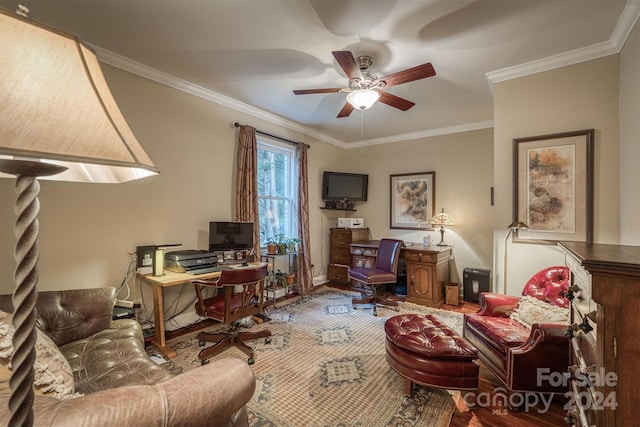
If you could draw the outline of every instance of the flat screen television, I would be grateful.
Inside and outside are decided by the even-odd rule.
[[[240,250],[245,249],[249,250],[253,248],[253,234],[254,224],[251,222],[228,222],[216,221],[210,222],[209,231],[209,251]]]
[[[324,171],[322,185],[322,200],[340,200],[347,199],[350,201],[366,201],[368,189],[368,175],[364,174],[359,174],[338,172]]]

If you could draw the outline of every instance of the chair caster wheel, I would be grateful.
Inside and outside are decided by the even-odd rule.
[[[205,346],[205,341],[203,340],[199,340],[198,345],[201,347]]]
[[[252,365],[256,362],[255,361],[253,357],[250,357],[247,361],[248,365]]]
[[[209,363],[209,360],[207,359],[205,359],[201,361],[201,366],[203,366]]]
[[[378,313],[377,312],[373,312],[374,317],[375,316],[378,316]]]
[[[354,303],[353,308],[353,309],[357,309],[357,307]]]
[[[266,343],[264,344],[269,344],[273,341],[272,340],[270,337],[266,337],[264,342]]]

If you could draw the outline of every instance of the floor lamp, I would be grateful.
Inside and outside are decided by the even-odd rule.
[[[512,233],[520,229],[527,229],[529,228],[525,223],[518,221],[512,223],[508,226],[509,230],[505,239],[504,252],[504,267],[503,265],[504,270],[503,277],[503,293],[507,295],[507,271],[508,249],[508,240]]]
[[[0,9],[0,61],[2,72],[0,83],[0,177],[15,177],[17,198],[15,203],[16,221],[14,229],[16,240],[13,302],[14,308],[13,324],[14,328],[12,366],[9,426],[32,426],[34,422],[33,389],[37,314],[35,310],[38,276],[38,246],[39,178],[66,181],[118,183],[159,173],[136,139],[118,108],[109,90],[94,51],[76,38],[26,18],[26,7],[19,6],[20,17]]]

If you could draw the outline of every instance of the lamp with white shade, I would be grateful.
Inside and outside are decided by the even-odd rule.
[[[34,421],[33,406],[34,395],[33,388],[36,332],[35,327],[38,272],[38,243],[39,179],[86,182],[118,183],[157,174],[157,169],[134,136],[110,92],[95,54],[91,48],[76,38],[27,18],[18,16],[0,9],[0,67],[2,74],[0,81],[0,177],[15,177],[17,197],[15,207],[17,217],[14,229],[16,237],[13,303],[14,307],[13,323],[14,327],[11,386],[12,394],[9,401],[11,413],[9,426],[32,426]]]

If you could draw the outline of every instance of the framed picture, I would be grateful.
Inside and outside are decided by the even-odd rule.
[[[435,213],[434,205],[435,199],[435,172],[421,172],[417,173],[390,175],[390,228],[395,229],[432,229],[430,220]]]
[[[559,240],[586,242],[593,242],[594,176],[594,129],[523,138],[513,139],[514,157],[514,221],[521,221],[528,225],[529,229],[519,229],[514,235],[514,240],[521,241],[552,243]]]

